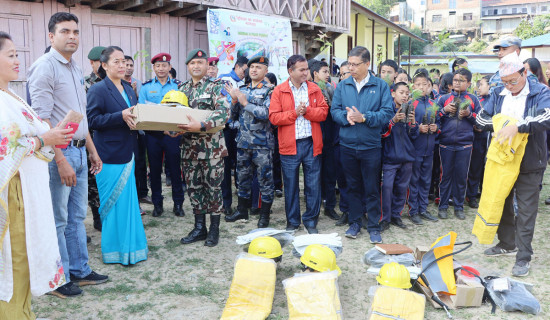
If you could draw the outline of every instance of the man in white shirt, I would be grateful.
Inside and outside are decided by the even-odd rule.
[[[513,52],[501,59],[499,74],[504,86],[495,89],[485,104],[483,109],[476,119],[476,125],[484,130],[493,130],[492,117],[499,113],[518,119],[517,124],[509,124],[496,132],[496,139],[501,143],[510,143],[517,133],[525,133],[529,134],[524,156],[521,163],[520,172],[513,189],[506,199],[501,220],[497,232],[499,243],[495,246],[486,250],[485,255],[492,256],[516,254],[516,262],[512,270],[512,276],[525,276],[529,273],[531,257],[534,252],[531,245],[537,214],[540,190],[540,186],[547,161],[546,140],[546,130],[550,129],[550,89],[534,79],[529,78],[516,52]],[[514,212],[514,193],[517,200],[517,213]]]

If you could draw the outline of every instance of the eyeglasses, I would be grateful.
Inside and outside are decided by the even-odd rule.
[[[351,73],[349,72],[345,72],[340,75],[342,77],[347,75]]]
[[[363,64],[367,62],[356,63],[358,64],[348,62],[348,66],[351,68],[355,68],[361,66],[359,65]]]
[[[502,81],[502,82],[505,87],[510,85],[511,86],[517,85],[519,82],[519,80],[522,76],[521,72],[520,75],[515,79],[517,80],[509,81]]]
[[[466,83],[467,81],[468,80],[459,79],[461,80],[457,79],[453,79],[453,82],[456,83]]]

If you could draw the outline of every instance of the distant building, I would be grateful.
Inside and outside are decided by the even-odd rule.
[[[424,31],[433,35],[444,30],[450,31],[454,33],[470,34],[473,35],[480,29],[481,13],[481,0],[426,0],[425,26]]]
[[[523,19],[530,18],[537,15],[550,14],[550,1],[546,0],[481,0],[481,14],[483,35],[504,34],[511,34],[522,20]]]
[[[430,0],[407,0],[405,1],[401,1],[393,7],[390,13],[390,21],[400,25],[408,27],[408,28],[417,27],[423,30],[425,25],[426,5],[426,1],[432,1]]]

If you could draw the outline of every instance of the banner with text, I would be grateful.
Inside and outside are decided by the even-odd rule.
[[[288,78],[287,66],[287,60],[293,53],[291,25],[289,19],[260,15],[256,15],[244,12],[220,9],[209,9],[207,19],[209,46],[209,57],[219,57],[218,67],[219,71],[218,75],[230,72],[239,56],[244,56],[250,59],[256,56],[265,56],[269,58],[269,71],[276,75],[280,83]]]

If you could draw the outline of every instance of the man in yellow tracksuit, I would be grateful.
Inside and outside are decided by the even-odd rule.
[[[550,89],[528,75],[516,52],[501,58],[499,72],[504,87],[495,88],[486,102],[482,111],[477,117],[476,125],[484,130],[491,131],[496,131],[496,139],[501,143],[511,143],[512,139],[519,133],[529,133],[528,140],[525,149],[525,154],[521,163],[519,175],[510,194],[506,198],[501,220],[497,232],[499,244],[484,251],[485,255],[492,256],[516,254],[516,261],[512,271],[513,276],[525,276],[529,273],[531,257],[533,253],[531,242],[533,237],[538,207],[540,188],[547,161],[546,140],[546,130],[550,129]],[[518,123],[505,125],[502,129],[493,130],[492,116],[500,113],[516,119]],[[517,202],[517,217],[514,213],[514,189]]]

